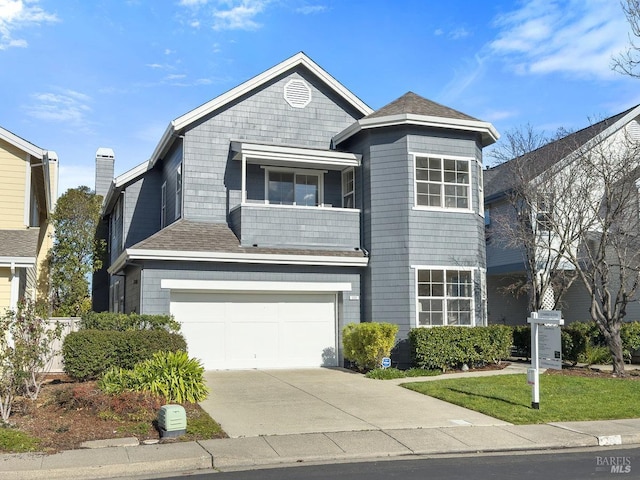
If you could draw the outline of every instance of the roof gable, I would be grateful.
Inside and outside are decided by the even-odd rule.
[[[339,97],[346,101],[353,108],[364,116],[374,111],[306,55],[302,51],[295,55],[221,95],[173,120],[167,128],[161,140],[154,151],[150,159],[151,166],[161,157],[170,145],[173,136],[179,131],[195,123],[219,109],[223,108],[238,99],[260,88],[274,79],[301,66],[305,68],[318,78]]]
[[[0,126],[0,138],[8,143],[32,156],[39,158],[43,158],[46,154],[46,150],[44,150],[5,129]]]
[[[510,169],[519,168],[526,165],[525,175],[530,181],[548,169],[564,160],[577,150],[592,141],[596,141],[600,138],[608,136],[617,131],[640,114],[640,104],[618,114],[612,116],[555,141],[548,143],[537,149],[501,164],[486,171],[484,176],[485,198],[501,195],[512,187],[512,176],[508,173]]]

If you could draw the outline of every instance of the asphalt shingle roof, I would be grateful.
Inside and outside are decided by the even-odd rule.
[[[353,250],[327,250],[259,247],[242,247],[232,230],[225,223],[213,223],[197,222],[186,220],[179,220],[146,239],[131,247],[131,249],[150,250],[163,250],[222,253],[257,254],[304,255],[344,257],[364,257],[364,252]]]
[[[420,96],[412,92],[408,92],[387,105],[364,117],[367,119],[402,114],[410,114],[439,117],[462,120],[478,121],[478,119],[470,116],[446,106],[437,103]]]
[[[39,228],[31,228],[22,230],[0,230],[0,257],[36,257],[40,232]]]
[[[484,172],[484,193],[486,198],[503,193],[510,189],[513,185],[514,178],[509,172],[511,168],[527,174],[528,179],[533,179],[552,166],[604,131],[636,107],[632,108],[594,124],[541,147],[533,151],[489,169]]]

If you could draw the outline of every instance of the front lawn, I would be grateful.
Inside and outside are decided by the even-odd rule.
[[[563,421],[586,421],[631,418],[640,417],[640,381],[631,379],[585,377],[565,375],[540,375],[540,410],[531,409],[531,386],[527,384],[526,375],[515,374],[486,377],[462,378],[403,384],[404,387],[514,424],[536,424]]]

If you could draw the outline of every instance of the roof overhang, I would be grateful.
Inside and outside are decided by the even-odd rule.
[[[173,120],[168,126],[153,153],[150,160],[152,166],[165,155],[171,145],[173,139],[179,135],[182,130],[210,114],[267,83],[281,75],[299,66],[303,66],[326,84],[340,97],[344,100],[363,116],[371,114],[373,110],[347,89],[334,78],[302,52],[299,53],[219,96],[191,111]]]
[[[244,157],[248,163],[290,166],[299,166],[319,168],[338,169],[361,166],[361,155],[347,152],[340,152],[332,150],[325,150],[260,144],[232,141],[231,148],[234,153],[233,158],[240,161]]]
[[[28,268],[36,266],[36,257],[4,257],[0,256],[0,268]]]
[[[186,262],[234,263],[257,264],[290,265],[328,266],[361,267],[368,265],[368,257],[352,257],[321,255],[299,255],[277,254],[251,253],[208,252],[198,251],[177,251],[134,249],[126,249],[108,269],[109,274],[116,273],[126,266],[128,262],[139,260],[175,261]]]
[[[453,130],[459,130],[477,133],[481,135],[483,148],[498,141],[499,134],[492,124],[488,122],[477,121],[411,114],[399,114],[382,117],[362,118],[333,137],[334,144],[338,145],[361,131],[370,129],[393,126],[417,126]]]

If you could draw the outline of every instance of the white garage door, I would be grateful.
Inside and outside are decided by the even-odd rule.
[[[182,325],[181,330],[187,341],[190,356],[200,358],[207,369],[278,368],[336,366],[336,317],[335,294],[251,293],[203,293],[171,292],[171,312]]]

